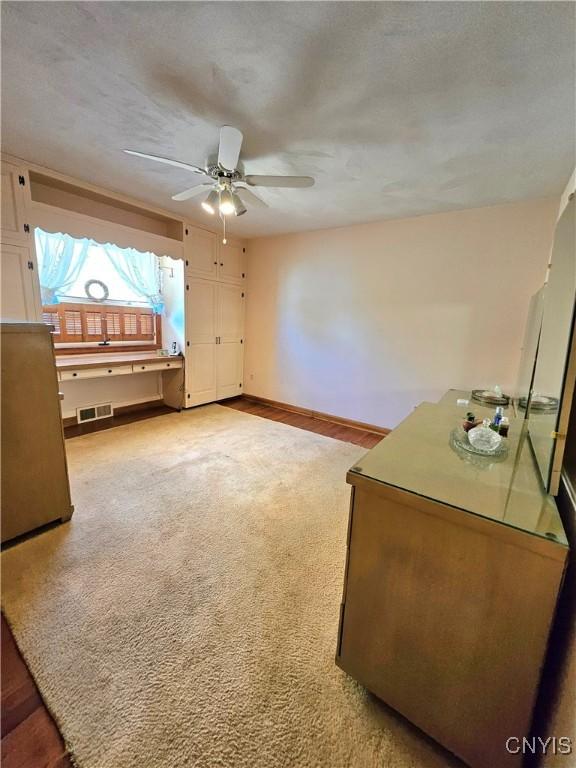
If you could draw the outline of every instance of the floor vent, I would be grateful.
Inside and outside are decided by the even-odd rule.
[[[107,418],[113,416],[113,408],[111,403],[105,403],[76,409],[77,418],[77,422],[82,423]]]

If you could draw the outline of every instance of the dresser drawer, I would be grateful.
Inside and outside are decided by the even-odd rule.
[[[157,361],[142,363],[135,363],[132,367],[134,373],[153,371],[160,371],[168,369],[182,368],[182,360],[167,360],[165,361]]]
[[[73,370],[59,371],[59,379],[62,381],[77,379],[81,379],[107,377],[129,374],[133,373],[132,365],[124,365],[120,366],[116,366],[92,368],[88,368]]]

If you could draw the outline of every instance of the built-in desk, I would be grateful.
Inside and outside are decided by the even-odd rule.
[[[56,364],[59,380],[64,381],[79,378],[93,378],[158,371],[182,368],[183,362],[182,356],[159,356],[155,352],[127,353],[114,352],[108,353],[56,356]]]
[[[345,577],[336,660],[339,666],[474,768],[495,768],[521,765],[521,755],[506,751],[507,738],[528,736],[543,662],[569,548],[554,499],[543,492],[529,445],[525,439],[523,419],[510,416],[509,454],[501,461],[457,451],[450,442],[450,433],[469,408],[456,406],[454,391],[439,404],[420,404],[405,421],[361,459],[346,475],[352,489]]]
[[[61,355],[56,357],[56,365],[59,381],[64,382],[78,380],[112,378],[120,376],[129,375],[156,373],[162,375],[162,399],[168,405],[175,408],[181,408],[183,404],[183,356],[160,356],[153,351],[149,352],[142,352],[117,352],[74,355]]]

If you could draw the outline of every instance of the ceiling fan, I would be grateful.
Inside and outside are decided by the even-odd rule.
[[[201,204],[203,209],[213,215],[217,210],[222,217],[231,215],[240,216],[246,212],[246,204],[264,208],[268,205],[252,192],[249,187],[303,188],[314,186],[315,180],[310,176],[273,176],[245,174],[239,159],[243,138],[242,131],[230,126],[221,126],[217,160],[203,168],[176,160],[128,149],[123,150],[128,154],[185,169],[197,175],[197,181],[193,186],[173,196],[172,200],[179,201],[187,200],[205,191],[207,186],[211,188],[206,198]]]

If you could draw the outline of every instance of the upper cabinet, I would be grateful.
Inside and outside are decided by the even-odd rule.
[[[0,243],[0,266],[2,275],[1,290],[0,319],[4,322],[41,322],[41,309],[40,290],[36,274],[34,255],[28,246],[9,243]]]
[[[226,245],[219,243],[219,279],[223,281],[238,284],[242,284],[245,280],[245,248],[239,243],[229,241]]]
[[[29,226],[25,219],[25,201],[24,190],[27,181],[25,170],[9,162],[3,161],[1,165],[1,242],[8,243],[29,244]]]
[[[186,272],[190,274],[202,277],[216,279],[218,275],[219,264],[218,259],[218,236],[213,233],[186,226],[184,237],[184,253]]]
[[[184,253],[186,272],[190,275],[240,285],[244,283],[246,278],[245,255],[245,249],[240,241],[230,241],[224,246],[219,235],[187,225],[185,229],[184,242]]]
[[[39,322],[41,318],[41,304],[33,237],[31,233],[32,229],[26,217],[26,207],[28,188],[28,177],[26,169],[3,159],[1,165],[1,177],[0,268],[2,276],[1,285],[1,320],[13,322]]]

